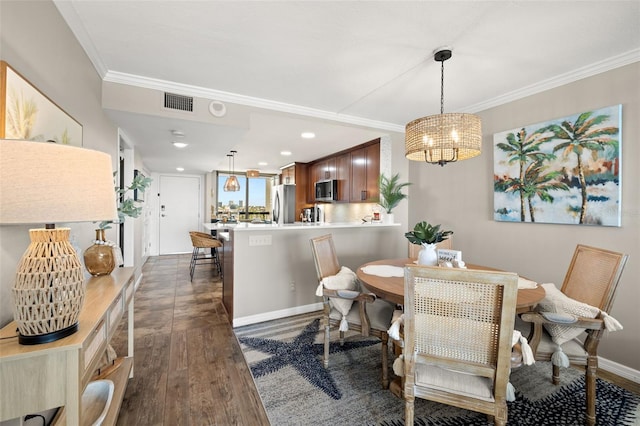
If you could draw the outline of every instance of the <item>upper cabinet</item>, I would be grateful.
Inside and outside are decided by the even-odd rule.
[[[336,202],[371,202],[379,196],[378,183],[380,168],[380,140],[376,140],[360,145],[352,149],[340,152],[332,156],[315,161],[309,165],[309,182],[307,194],[308,202],[315,203],[315,182],[330,179],[338,180],[338,190]]]
[[[378,181],[380,170],[380,143],[378,142],[355,150],[351,152],[351,189],[349,202],[371,202],[377,199],[379,195]]]

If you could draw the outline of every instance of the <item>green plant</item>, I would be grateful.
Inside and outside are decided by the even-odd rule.
[[[387,213],[391,213],[394,208],[404,199],[408,197],[403,193],[401,189],[412,184],[407,182],[403,183],[399,183],[399,174],[395,174],[391,178],[387,178],[384,174],[380,174],[378,181],[380,195],[378,203]]]
[[[440,225],[432,225],[424,221],[417,223],[412,231],[405,233],[405,237],[413,244],[420,245],[425,244],[434,244],[446,240],[454,232],[447,230],[448,231],[440,230]]]
[[[125,188],[121,188],[115,185],[115,193],[117,205],[118,219],[118,223],[122,223],[126,217],[138,218],[142,211],[142,207],[138,206],[138,202],[126,194],[131,191],[137,190],[143,193],[150,186],[152,179],[144,176],[141,174],[137,174],[134,178],[129,186]],[[99,229],[110,229],[113,221],[103,221],[99,223]],[[114,177],[116,176],[117,172],[114,172]]]

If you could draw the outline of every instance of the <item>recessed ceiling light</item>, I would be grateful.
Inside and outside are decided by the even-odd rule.
[[[189,145],[187,144],[189,143],[173,141],[172,144],[177,148],[184,148]]]
[[[184,132],[183,132],[179,130],[172,130],[171,132],[174,137],[181,138],[185,136]]]
[[[258,162],[258,165],[261,166],[266,166],[269,164],[266,162]]]
[[[284,156],[289,156],[293,154],[289,151],[281,151],[280,154]]]
[[[177,167],[176,170],[180,172],[184,171],[184,168],[182,167]]]
[[[315,133],[311,132],[303,132],[301,135],[302,138],[306,139],[310,139],[315,138]]]

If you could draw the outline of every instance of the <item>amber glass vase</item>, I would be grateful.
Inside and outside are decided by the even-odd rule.
[[[96,229],[96,240],[93,245],[87,248],[84,253],[84,261],[86,269],[91,275],[96,276],[107,275],[111,273],[115,267],[115,257],[113,247],[106,242],[104,233],[104,229]]]

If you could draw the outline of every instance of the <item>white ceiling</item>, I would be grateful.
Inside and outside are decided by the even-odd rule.
[[[408,121],[440,111],[440,64],[433,60],[433,51],[446,45],[453,50],[453,58],[445,63],[445,112],[474,112],[617,67],[640,60],[640,1],[261,1],[137,1],[53,0],[105,81],[224,101],[228,106],[243,105],[250,117],[247,125],[217,123],[111,110],[107,112],[131,139],[151,172],[174,172],[177,165],[185,168],[185,173],[198,173],[228,167],[227,151],[237,149],[235,169],[257,168],[270,172],[291,161],[308,161],[394,131],[401,132]],[[183,131],[190,146],[179,153],[171,145],[171,128]],[[314,131],[318,137],[309,143],[298,136],[302,130]],[[284,148],[294,152],[288,159],[279,154]],[[262,159],[270,165],[256,165]]]

